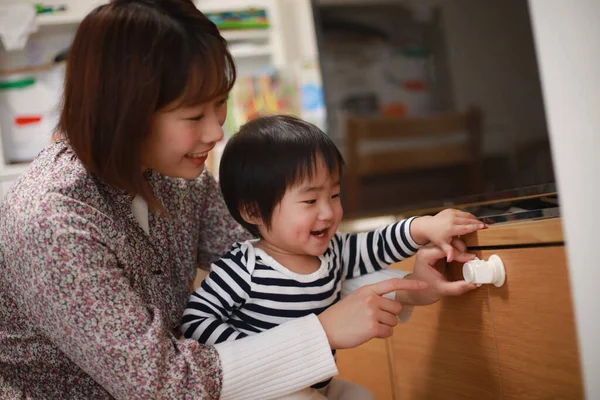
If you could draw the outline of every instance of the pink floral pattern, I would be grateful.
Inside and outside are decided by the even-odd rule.
[[[167,213],[149,212],[150,236],[140,228],[131,211],[132,195],[107,186],[90,175],[64,141],[58,141],[44,150],[24,175],[17,182],[0,207],[0,398],[81,399],[218,398],[222,379],[221,366],[215,349],[190,340],[178,340],[179,324],[197,266],[206,267],[228,249],[233,242],[248,239],[248,234],[229,216],[214,179],[207,172],[195,181],[167,178],[153,171],[147,177],[158,197],[165,206]]]

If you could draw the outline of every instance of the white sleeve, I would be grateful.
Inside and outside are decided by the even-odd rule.
[[[223,378],[221,396],[221,400],[233,400],[237,399],[250,400],[261,400],[274,398],[297,391],[334,376],[338,373],[327,337],[317,317],[313,314],[288,322],[270,330],[235,341],[226,342],[215,345],[221,360]]]
[[[409,272],[387,268],[350,279],[345,280],[342,284],[342,298],[348,295],[354,291],[364,286],[377,283],[393,278],[403,278],[410,273]],[[402,310],[398,316],[398,320],[400,323],[404,323],[408,322],[413,312],[414,306],[410,305],[403,305]],[[395,298],[395,292],[384,294],[384,297],[394,300]]]

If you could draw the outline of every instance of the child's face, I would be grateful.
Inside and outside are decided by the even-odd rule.
[[[296,186],[288,189],[280,203],[274,210],[271,222],[271,227],[268,231],[264,226],[259,226],[263,240],[280,251],[290,254],[318,256],[324,253],[335,233],[342,218],[343,212],[340,200],[340,179],[338,175],[330,176],[322,160],[318,164],[318,168],[313,179],[307,180]]]

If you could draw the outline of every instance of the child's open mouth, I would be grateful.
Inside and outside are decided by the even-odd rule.
[[[312,235],[318,238],[324,238],[328,230],[326,229],[321,229],[323,230],[311,231],[311,235]]]

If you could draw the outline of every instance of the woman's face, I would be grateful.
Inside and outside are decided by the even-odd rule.
[[[167,107],[167,111],[160,111],[153,117],[151,132],[142,147],[142,169],[152,169],[164,175],[177,178],[195,179],[202,173],[208,153],[224,136],[222,127],[227,115],[227,95],[194,107],[184,107],[173,109]]]

